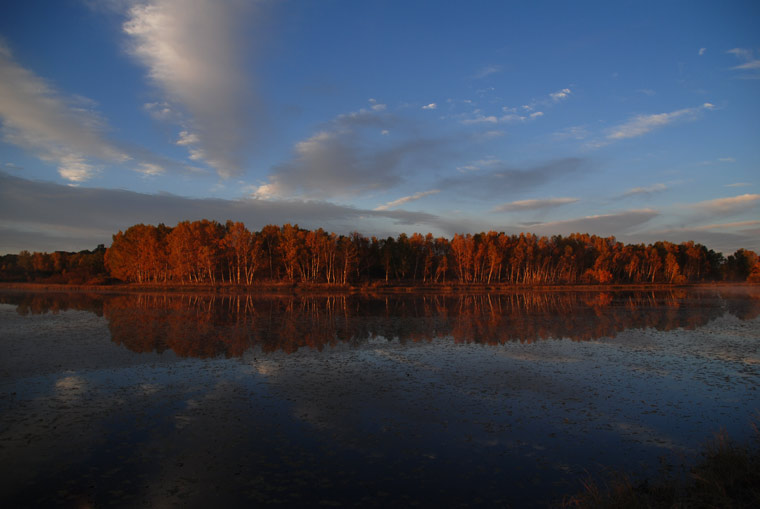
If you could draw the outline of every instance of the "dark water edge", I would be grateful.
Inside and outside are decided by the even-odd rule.
[[[637,292],[573,292],[573,296],[428,296],[342,299],[293,297],[248,299],[182,296],[0,293],[0,461],[3,475],[2,499],[16,506],[143,505],[350,505],[543,506],[579,489],[579,479],[613,468],[655,474],[660,457],[689,460],[720,427],[741,439],[760,405],[757,388],[760,377],[760,294],[744,288],[733,291]]]

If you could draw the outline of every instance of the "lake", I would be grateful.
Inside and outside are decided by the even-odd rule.
[[[546,506],[580,490],[582,480],[621,470],[644,476],[656,476],[662,462],[693,463],[702,445],[723,428],[738,441],[750,437],[760,406],[760,287],[642,291],[543,291],[485,294],[294,296],[0,291],[0,465],[5,506],[126,506],[355,505]]]

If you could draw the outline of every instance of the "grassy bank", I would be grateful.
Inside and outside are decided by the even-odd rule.
[[[664,468],[658,479],[637,480],[629,474],[617,473],[602,482],[591,480],[584,481],[584,491],[565,500],[560,506],[566,508],[727,508],[760,508],[760,433],[754,425],[754,436],[751,442],[743,444],[737,443],[721,432],[703,448],[699,462],[690,467]]]

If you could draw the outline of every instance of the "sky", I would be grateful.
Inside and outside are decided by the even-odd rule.
[[[173,225],[185,219],[241,220],[253,231],[267,225],[289,223],[312,229],[383,236],[417,232],[444,236],[489,231],[545,235],[591,233],[633,243],[696,241],[727,255],[742,247],[760,252],[760,4],[755,1],[574,2],[420,1],[25,0],[0,5],[0,253],[90,249],[110,242],[113,234],[136,223]]]

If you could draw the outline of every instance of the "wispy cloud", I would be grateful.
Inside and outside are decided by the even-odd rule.
[[[437,103],[430,103],[421,107],[424,110],[433,110],[437,109]]]
[[[204,161],[225,178],[242,172],[245,157],[244,150],[251,140],[251,84],[242,71],[240,49],[246,47],[240,33],[240,20],[246,15],[244,2],[216,2],[209,0],[200,0],[189,3],[181,0],[157,0],[132,5],[122,29],[131,38],[130,53],[147,68],[149,77],[164,95],[164,100],[145,107],[154,115],[177,120],[176,110],[183,110],[182,130],[194,137],[194,143],[186,143],[192,159]]]
[[[706,52],[707,50],[708,49],[703,47],[699,49],[698,54],[699,56],[703,56]]]
[[[412,195],[403,197],[398,199],[379,206],[374,209],[376,211],[381,211],[390,209],[407,203],[413,201],[418,200],[424,197],[436,194],[441,191],[437,189],[430,190],[416,193]]]
[[[480,69],[473,77],[475,79],[480,79],[498,73],[502,71],[502,67],[499,65],[489,65]]]
[[[597,139],[586,144],[586,148],[599,148],[621,140],[634,138],[643,136],[654,130],[659,129],[680,120],[694,120],[704,111],[716,108],[712,103],[707,102],[698,107],[686,108],[670,112],[646,115],[638,115],[623,123],[609,129],[606,135],[603,139]]]
[[[486,114],[480,109],[476,109],[467,114],[463,114],[458,116],[461,123],[465,125],[511,123],[519,123],[535,120],[545,115],[545,110],[568,98],[572,93],[569,88],[565,88],[540,99],[531,102],[518,107],[503,106],[499,114]]]
[[[577,158],[565,158],[528,168],[514,168],[500,161],[486,171],[472,171],[462,175],[441,179],[435,187],[444,190],[455,190],[457,195],[484,198],[491,198],[509,196],[531,189],[535,189],[550,182],[557,181],[579,172],[588,167],[588,161]]]
[[[543,234],[568,234],[578,232],[586,232],[601,235],[617,235],[629,233],[658,216],[660,212],[650,209],[641,209],[639,210],[631,210],[606,214],[587,216],[573,219],[533,224],[531,230]]]
[[[319,199],[354,196],[373,191],[390,189],[404,181],[404,171],[414,160],[425,160],[426,164],[433,165],[447,153],[447,140],[421,137],[410,132],[407,119],[372,110],[362,109],[355,112],[341,115],[323,126],[321,130],[310,137],[295,144],[292,159],[274,167],[268,179],[254,193],[255,197],[268,199],[288,197]],[[377,136],[377,129],[386,130],[393,129],[402,133],[395,139],[391,139],[379,146],[368,141],[368,136]]]
[[[639,195],[650,195],[656,193],[662,192],[668,189],[667,185],[663,183],[658,183],[650,186],[640,187],[636,187],[629,189],[622,194],[621,197],[627,197]]]
[[[742,48],[734,48],[726,52],[732,54],[744,63],[740,64],[731,68],[733,70],[740,71],[740,76],[746,78],[760,78],[760,58],[758,58],[753,50]]]
[[[515,201],[497,206],[492,209],[492,212],[506,212],[521,211],[540,210],[559,207],[560,206],[575,203],[580,200],[576,198],[572,198],[566,197],[564,198],[532,199]]]
[[[715,199],[700,202],[689,205],[689,208],[702,212],[726,214],[738,213],[752,209],[760,205],[760,194],[745,194],[739,196]]]
[[[643,136],[651,131],[669,124],[680,118],[689,117],[694,117],[697,113],[703,109],[712,109],[713,105],[709,103],[705,103],[701,108],[689,108],[678,110],[672,112],[648,115],[640,115],[627,122],[616,127],[608,134],[607,139],[614,140],[618,140]]]
[[[756,58],[754,52],[750,50],[742,48],[735,48],[726,52],[734,55],[739,59],[744,61],[744,63],[737,66],[733,67],[733,69],[738,70],[747,70],[760,69],[760,59]]]
[[[451,235],[456,231],[472,231],[476,228],[482,228],[482,224],[471,224],[462,218],[443,218],[430,213],[400,210],[371,210],[333,204],[324,201],[284,200],[267,201],[251,199],[234,200],[189,198],[168,194],[146,194],[123,190],[71,187],[54,183],[33,181],[10,175],[0,171],[0,253],[17,252],[23,249],[52,251],[58,249],[72,250],[91,249],[99,244],[109,245],[113,233],[138,223],[155,224],[162,222],[171,225],[183,220],[212,219],[222,222],[228,219],[244,222],[249,229],[259,229],[268,224],[296,223],[305,228],[322,228],[344,234],[357,230],[367,234],[416,230]]]
[[[43,160],[57,164],[61,177],[75,183],[83,182],[93,177],[103,162],[122,162],[130,158],[103,136],[108,127],[95,110],[92,102],[82,97],[66,97],[37,75],[16,63],[9,49],[0,43],[0,117],[2,121],[2,136],[5,141],[30,151]]]
[[[718,230],[735,229],[739,228],[743,229],[749,227],[756,227],[760,226],[760,220],[750,220],[746,221],[741,221],[725,223],[703,225],[691,227],[690,229],[698,231],[705,230]]]
[[[743,182],[736,182],[738,183],[727,184],[723,187],[747,187],[752,185],[751,183]]]
[[[572,92],[569,88],[565,88],[563,89],[553,93],[549,94],[552,100],[556,102],[558,102],[565,99],[569,97]]]

